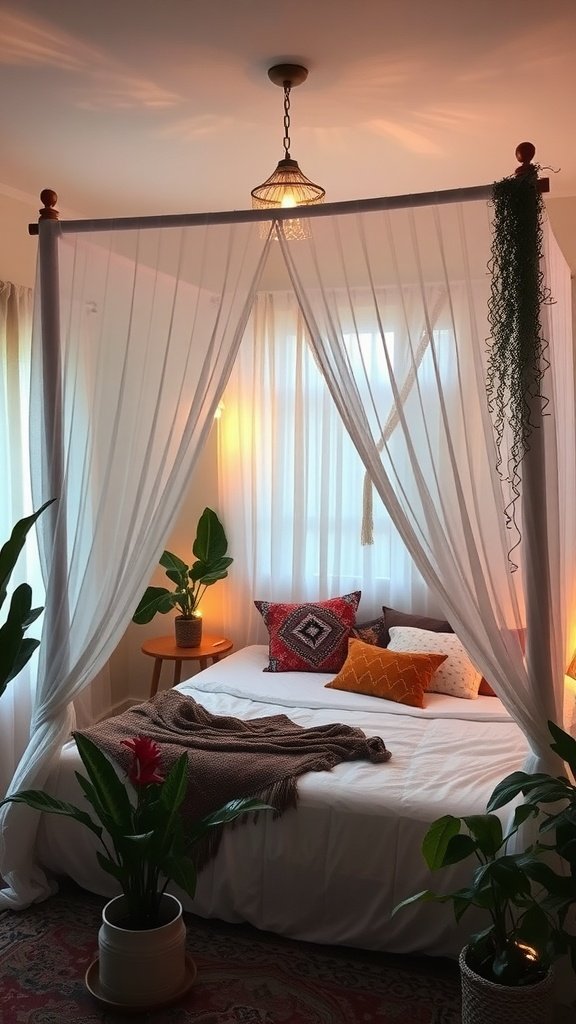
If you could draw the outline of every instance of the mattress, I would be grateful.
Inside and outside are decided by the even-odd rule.
[[[457,928],[450,906],[417,903],[391,917],[392,908],[403,898],[426,887],[444,892],[468,882],[470,865],[456,865],[430,875],[421,855],[421,841],[431,821],[445,813],[460,815],[482,812],[494,787],[502,777],[522,766],[528,744],[497,698],[462,699],[427,693],[425,709],[408,708],[385,700],[324,688],[332,676],[319,673],[267,673],[267,647],[254,645],[237,652],[177,686],[213,712],[246,719],[282,713],[306,728],[337,721],[362,728],[368,736],[380,735],[393,756],[387,763],[348,762],[328,772],[312,772],[299,777],[297,807],[274,821],[270,814],[226,831],[218,855],[202,870],[193,902],[175,888],[185,907],[201,916],[251,924],[293,938],[393,952],[456,956],[472,928],[483,924],[469,912]],[[73,821],[45,814],[39,831],[38,858],[49,871],[67,874],[84,887],[108,897],[114,894],[113,882],[96,864],[93,835]],[[74,742],[66,745],[48,786],[53,795],[78,803],[82,800],[74,774],[80,765]]]

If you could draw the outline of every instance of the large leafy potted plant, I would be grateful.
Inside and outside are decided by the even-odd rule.
[[[87,985],[101,1001],[123,1006],[151,1008],[184,993],[194,979],[195,969],[185,950],[186,935],[180,900],[165,891],[172,881],[193,899],[196,887],[196,866],[193,852],[208,833],[246,813],[272,809],[257,799],[238,798],[199,820],[188,820],[181,812],[187,788],[187,754],[181,756],[166,775],[161,770],[161,749],[156,743],[143,735],[122,742],[132,751],[132,760],[125,780],[107,755],[87,737],[76,732],[75,740],[86,774],[75,773],[91,811],[57,799],[42,791],[26,790],[8,796],[0,803],[19,802],[41,812],[63,815],[83,824],[95,835],[101,848],[95,853],[100,867],[113,877],[121,893],[104,906],[99,939],[99,957],[87,972]]]
[[[457,817],[446,815],[433,822],[423,840],[422,851],[429,869],[436,870],[470,859],[474,861],[469,885],[444,895],[426,889],[401,902],[394,911],[421,900],[452,904],[457,922],[473,906],[483,912],[489,921],[485,928],[471,936],[459,959],[462,980],[463,1024],[485,1020],[497,1024],[547,1024],[552,1018],[552,964],[556,958],[568,952],[576,968],[576,936],[569,931],[567,917],[576,900],[576,788],[566,777],[517,772],[500,782],[489,800],[486,814]],[[540,831],[549,841],[534,840],[524,851],[510,852],[511,841],[525,821],[543,814]],[[554,740],[552,748],[564,758],[573,774],[576,768],[576,742],[554,723],[548,723]],[[516,806],[509,829],[505,833],[500,817],[494,812],[524,792],[530,800]],[[547,804],[554,804],[552,811],[545,810]],[[556,867],[548,860],[557,857]]]
[[[21,583],[13,590],[6,620],[0,628],[0,697],[10,681],[17,676],[31,658],[41,641],[24,636],[27,630],[43,611],[43,607],[32,608],[32,589],[28,583]],[[56,499],[51,499],[41,506],[36,512],[18,521],[13,528],[10,537],[0,549],[0,608],[6,600],[9,582],[25,543],[28,532],[42,513]]]
[[[176,645],[183,647],[196,647],[201,643],[202,620],[198,613],[198,607],[207,587],[227,577],[233,559],[226,555],[228,543],[223,527],[215,512],[209,508],[205,508],[198,522],[196,536],[191,550],[196,559],[190,566],[172,552],[164,550],[159,563],[165,568],[167,577],[174,585],[173,589],[152,586],[148,587],[140,601],[132,620],[138,624],[148,623],[157,613],[164,614],[176,607],[181,611],[175,621]]]

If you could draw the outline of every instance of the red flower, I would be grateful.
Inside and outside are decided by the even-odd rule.
[[[121,745],[127,746],[134,754],[132,763],[128,771],[128,775],[132,783],[137,786],[143,786],[152,783],[161,783],[165,781],[164,777],[159,770],[161,752],[159,747],[155,742],[144,736],[138,736],[134,739],[121,741]]]

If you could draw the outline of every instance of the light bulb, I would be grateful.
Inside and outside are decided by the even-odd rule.
[[[292,193],[288,193],[283,196],[281,203],[281,208],[288,208],[297,206],[297,201]]]

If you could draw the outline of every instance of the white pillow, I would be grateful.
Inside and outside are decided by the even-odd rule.
[[[473,699],[477,698],[482,675],[474,666],[458,637],[452,633],[442,633],[406,626],[390,626],[389,631],[390,637],[389,650],[406,652],[439,653],[448,655],[446,659],[435,672],[428,687],[429,691],[437,692],[461,698]]]

